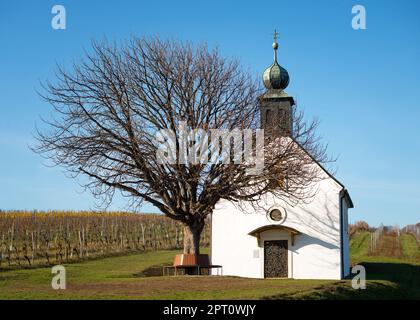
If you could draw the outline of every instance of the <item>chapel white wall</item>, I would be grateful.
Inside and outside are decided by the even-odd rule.
[[[287,212],[287,219],[281,224],[298,230],[303,233],[297,236],[293,246],[289,243],[289,266],[289,276],[298,279],[341,279],[340,226],[340,192],[342,188],[333,179],[329,178],[318,182],[317,191],[315,196],[310,203],[298,205],[294,207],[277,198],[268,197],[259,204],[266,210],[255,211],[249,207],[244,211],[226,201],[219,201],[212,215],[212,263],[222,265],[224,275],[260,278],[264,278],[263,251],[263,243],[258,244],[255,237],[248,235],[248,233],[262,226],[275,223],[267,218],[265,211],[275,203],[285,208]],[[266,236],[273,237],[272,232],[281,232],[270,230],[271,234],[261,233],[262,240]],[[279,233],[279,238],[285,235]]]

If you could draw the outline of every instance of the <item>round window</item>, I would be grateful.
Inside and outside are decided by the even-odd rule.
[[[281,221],[283,217],[283,216],[282,212],[278,209],[273,209],[269,214],[270,218],[274,221]]]

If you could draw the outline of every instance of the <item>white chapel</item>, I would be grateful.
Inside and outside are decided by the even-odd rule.
[[[238,206],[223,200],[216,205],[211,217],[211,256],[212,264],[223,266],[223,275],[257,278],[333,279],[342,279],[350,273],[349,256],[348,209],[354,207],[346,187],[336,179],[318,163],[314,163],[321,171],[324,176],[315,186],[317,191],[311,201],[293,206],[274,196],[266,196],[259,207],[264,208],[252,214],[243,212]],[[276,121],[278,115],[287,115],[291,117],[291,110],[295,100],[284,91],[289,82],[289,76],[286,70],[277,63],[277,53],[278,45],[276,39],[273,44],[274,54],[274,63],[263,73],[263,82],[267,90],[260,98],[261,124],[263,128],[267,125],[276,125],[283,131],[290,127],[292,121]],[[240,207],[246,207],[246,203]]]

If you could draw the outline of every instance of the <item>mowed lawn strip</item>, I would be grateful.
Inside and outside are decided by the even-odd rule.
[[[67,290],[53,290],[51,286],[52,273],[50,268],[40,268],[4,271],[0,276],[0,299],[105,299],[109,298],[120,299],[256,299],[281,293],[293,294],[297,292],[311,290],[320,285],[334,283],[334,281],[322,280],[262,279],[248,279],[236,277],[180,276],[176,277],[170,276],[142,277],[142,271],[152,266],[168,265],[177,251],[158,251],[139,254],[109,258],[66,265]]]
[[[414,259],[405,260],[389,257],[367,256],[370,234],[366,232],[357,235],[352,239],[351,246],[352,263],[360,263],[365,265],[368,279],[366,290],[354,290],[351,285],[351,280],[304,280],[282,279],[251,279],[235,277],[183,276],[157,276],[145,277],[151,269],[158,275],[162,265],[169,265],[177,252],[171,250],[141,253],[82,262],[66,265],[67,279],[67,290],[53,290],[51,286],[51,268],[41,268],[4,271],[0,273],[0,299],[375,299],[398,298],[403,299],[420,298],[419,288],[420,280],[420,262]],[[411,254],[412,246],[403,244],[411,240],[402,240],[401,246],[404,253]]]

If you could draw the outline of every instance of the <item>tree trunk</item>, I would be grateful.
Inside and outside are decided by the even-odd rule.
[[[184,254],[194,254],[198,255],[200,252],[199,253],[200,245],[200,239],[201,233],[204,227],[204,224],[195,223],[193,224],[184,226]]]

